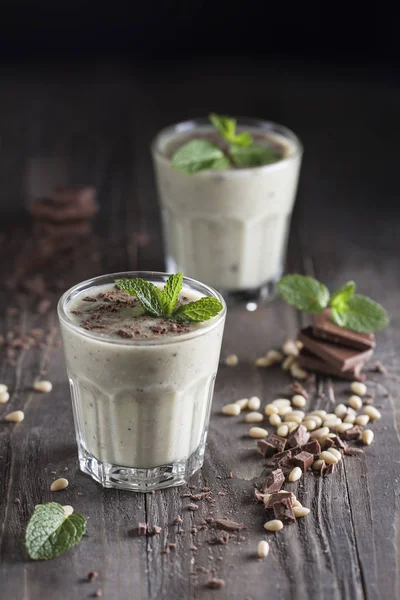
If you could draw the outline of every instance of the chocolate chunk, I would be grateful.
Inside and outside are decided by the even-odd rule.
[[[319,455],[321,451],[321,447],[317,439],[312,439],[306,444],[302,446],[302,449],[307,452],[314,455]]]
[[[353,368],[361,362],[364,362],[370,359],[373,353],[373,349],[366,350],[362,351],[353,349],[348,347],[320,340],[313,335],[312,327],[307,327],[299,331],[297,338],[304,344],[304,347],[323,360],[341,371],[347,371]]]
[[[321,447],[323,452],[324,451],[335,446],[335,443],[333,439],[331,438],[326,438]]]
[[[333,343],[338,344],[362,351],[372,349],[375,347],[375,338],[373,334],[363,334],[352,331],[339,326],[332,322],[330,315],[330,310],[327,309],[321,313],[313,315],[313,335],[316,337]]]
[[[292,502],[287,498],[285,498],[280,501],[274,504],[273,507],[275,518],[280,520],[284,522],[290,522],[295,523],[296,519],[292,509]]]
[[[310,433],[307,430],[305,426],[299,425],[295,430],[290,433],[287,439],[287,445],[291,448],[298,446],[302,446],[308,442],[310,437]]]
[[[276,467],[280,466],[280,462],[287,457],[291,458],[292,454],[292,450],[285,450],[274,455],[268,460],[266,464],[267,466]]]
[[[277,452],[281,452],[285,449],[286,445],[286,439],[275,434],[271,434],[267,439],[267,442],[275,447]]]
[[[293,468],[292,456],[288,454],[288,455],[281,459],[278,464],[279,468],[281,468],[285,474],[288,474]]]
[[[356,424],[355,426],[341,434],[342,439],[347,440],[356,440],[360,439],[362,431],[360,427]]]
[[[367,377],[361,372],[364,365],[362,361],[353,368],[346,371],[341,370],[328,363],[305,348],[302,348],[297,358],[298,365],[307,370],[334,376],[337,377],[350,380],[364,381]]]
[[[314,455],[306,451],[303,451],[298,454],[292,458],[292,461],[294,465],[300,467],[303,473],[305,473],[311,466],[314,460]]]
[[[216,519],[214,522],[217,527],[226,531],[239,531],[243,529],[244,525],[241,523],[237,523],[237,522],[226,519]]]
[[[333,473],[335,469],[335,464],[330,464],[326,467],[325,474],[325,475],[329,475],[333,474]]]
[[[264,493],[259,490],[256,488],[255,487],[254,492],[255,498],[257,502],[264,502]]]
[[[145,523],[140,522],[138,525],[138,532],[140,536],[142,536],[146,534],[147,530],[147,524]]]
[[[332,438],[334,442],[336,447],[343,451],[345,450],[347,446],[337,434],[335,438]]]
[[[271,434],[266,440],[258,440],[257,444],[262,455],[266,457],[270,457],[279,452],[281,452],[285,449],[286,443],[286,439],[275,434]]]
[[[273,471],[269,474],[267,478],[263,489],[264,493],[268,493],[277,492],[281,489],[285,481],[285,476],[280,468]]]
[[[281,491],[280,492],[272,493],[265,506],[266,509],[272,508],[273,506],[276,502],[280,502],[284,499],[289,499],[291,503],[292,501],[292,492]]]

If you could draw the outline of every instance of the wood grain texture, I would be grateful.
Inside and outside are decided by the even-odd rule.
[[[221,405],[238,398],[258,394],[265,402],[287,393],[290,378],[279,369],[255,369],[254,359],[294,334],[301,321],[295,311],[278,300],[252,314],[237,306],[229,312],[221,356],[235,351],[241,361],[234,369],[221,364],[217,380],[204,468],[186,486],[146,495],[102,489],[78,470],[69,394],[58,335],[48,338],[43,347],[22,352],[13,368],[2,359],[0,381],[8,384],[13,394],[8,405],[0,407],[0,419],[8,410],[24,409],[26,417],[20,425],[0,422],[0,580],[2,597],[19,600],[88,598],[101,586],[105,597],[117,600],[233,599],[272,600],[380,600],[400,597],[398,500],[400,447],[394,413],[400,414],[398,395],[400,372],[397,356],[400,348],[399,293],[400,242],[398,236],[400,213],[392,203],[397,191],[398,90],[388,85],[329,76],[299,75],[272,64],[264,66],[218,63],[213,66],[193,65],[197,77],[189,77],[185,68],[154,70],[108,66],[97,68],[4,72],[0,85],[0,178],[3,184],[2,221],[6,237],[1,242],[2,282],[19,255],[30,248],[29,234],[16,236],[16,215],[22,208],[24,176],[31,156],[51,154],[65,164],[69,181],[95,184],[102,207],[96,223],[96,237],[79,248],[81,258],[72,266],[67,262],[58,276],[66,285],[103,272],[138,268],[163,269],[162,240],[148,145],[158,129],[171,122],[215,110],[264,117],[283,122],[298,132],[306,148],[298,202],[293,219],[287,269],[316,275],[331,287],[355,278],[360,291],[380,300],[393,316],[391,326],[378,336],[377,358],[389,368],[388,377],[368,373],[368,387],[377,393],[376,404],[382,404],[382,419],[373,426],[377,441],[360,457],[346,457],[333,477],[321,479],[309,473],[299,482],[287,485],[312,512],[307,518],[275,535],[263,531],[264,510],[252,500],[253,488],[264,467],[242,417],[232,418],[220,416]],[[38,563],[27,560],[23,547],[24,528],[35,504],[54,498],[88,517],[88,534],[78,546],[52,562]],[[30,298],[0,289],[1,334],[18,324],[22,332],[41,326],[48,331],[56,325],[55,298],[49,313],[39,317]],[[325,407],[334,393],[337,403],[347,399],[347,383],[320,379],[311,390],[309,407]],[[218,534],[212,526],[201,527],[204,518],[225,517],[244,523],[246,530],[231,535],[228,545],[213,544]],[[50,395],[32,393],[31,384],[43,368],[54,385]],[[215,502],[199,501],[197,512],[189,511],[187,493],[199,491],[210,486]],[[53,478],[65,474],[71,485],[56,496],[48,490]],[[271,553],[263,562],[254,556],[259,539],[269,539]],[[138,536],[138,522],[163,528],[159,535]],[[225,578],[226,586],[213,592],[206,584],[212,576]],[[93,569],[99,572],[99,581],[88,583],[86,574]],[[370,152],[379,146],[385,130],[385,153]],[[7,314],[9,305],[21,309],[17,317]],[[54,267],[46,266],[46,278],[55,279]],[[170,543],[178,545],[168,553],[162,552]]]

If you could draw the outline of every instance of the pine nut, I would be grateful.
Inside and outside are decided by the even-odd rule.
[[[266,358],[270,365],[282,362],[284,358],[284,356],[281,352],[274,350],[269,350],[266,355]]]
[[[291,406],[279,406],[278,409],[278,414],[281,416],[283,416],[287,414],[292,412],[292,410],[293,410]]]
[[[363,403],[361,398],[360,397],[356,395],[351,395],[348,400],[348,404],[356,411],[361,409]]]
[[[267,404],[265,407],[264,411],[267,416],[271,416],[273,414],[277,414],[278,412],[278,407],[275,405],[271,404]]]
[[[307,431],[312,431],[316,429],[317,425],[316,421],[314,419],[308,418],[310,419],[303,420],[303,422],[302,424],[306,427]]]
[[[285,424],[288,428],[289,432],[290,433],[296,429],[297,429],[299,425],[300,424],[294,421],[287,421],[289,422],[285,422]]]
[[[290,482],[294,482],[300,479],[302,475],[302,469],[301,471],[300,467],[295,467],[290,473],[288,478]]]
[[[326,414],[323,418],[323,420],[334,419],[338,417],[334,414],[336,413],[326,413]]]
[[[245,410],[248,406],[248,400],[247,398],[243,398],[235,401],[235,404],[237,404],[240,406],[241,410]]]
[[[248,402],[248,409],[252,411],[258,411],[261,405],[261,401],[259,397],[255,396],[254,396],[250,398]]]
[[[349,423],[354,424],[356,420],[356,415],[352,414],[347,414],[349,415],[346,415],[343,421],[345,423]]]
[[[240,414],[241,410],[240,405],[236,403],[232,403],[226,405],[222,407],[222,413],[225,415],[233,416],[237,416]]]
[[[19,410],[11,412],[4,417],[6,421],[18,423],[22,422],[24,419],[24,412],[20,410]]]
[[[245,422],[250,423],[254,423],[261,422],[264,420],[264,416],[259,412],[250,412],[245,415]]]
[[[278,407],[278,408],[284,406],[290,406],[290,400],[283,398],[278,398],[278,399],[273,400],[271,404]]]
[[[316,427],[319,428],[322,426],[322,418],[317,415],[311,415],[313,416],[306,415],[305,420],[311,419],[312,420],[316,423]]]
[[[355,424],[362,426],[366,426],[368,423],[370,419],[370,418],[368,415],[364,414],[365,415],[360,415],[356,417],[355,422]]]
[[[329,428],[327,427],[323,427],[311,432],[310,437],[314,439],[319,439],[328,435],[329,433]]]
[[[353,427],[353,425],[352,423],[344,422],[345,423],[341,423],[336,429],[337,432],[339,433],[343,433]]]
[[[229,354],[225,359],[225,364],[228,366],[235,366],[238,364],[239,360],[236,354]]]
[[[332,418],[330,418],[323,421],[323,426],[331,429],[335,429],[336,427],[342,423],[342,421],[340,418],[336,417]]]
[[[294,378],[303,380],[307,378],[308,376],[308,372],[303,369],[295,362],[290,368],[290,372],[291,374]]]
[[[374,434],[372,430],[368,429],[367,429],[362,432],[362,436],[361,436],[363,444],[366,445],[370,445],[372,442],[374,438]]]
[[[316,416],[317,416],[321,418],[321,419],[325,417],[326,417],[327,414],[325,410],[315,410],[317,411],[313,411],[309,413],[308,412],[308,416],[312,416],[313,419],[315,415]]]
[[[269,494],[267,493],[268,494],[264,494],[264,498],[263,500],[264,504],[267,504],[271,496],[270,492]]]
[[[283,528],[283,524],[281,520],[275,519],[268,521],[264,524],[264,528],[269,531],[275,532],[279,531]]]
[[[329,448],[327,451],[329,452],[338,459],[338,461],[342,460],[342,455],[338,449],[334,448]]]
[[[265,367],[269,366],[269,363],[266,357],[258,357],[257,359],[256,357],[255,363],[254,363],[256,367]]]
[[[33,385],[33,389],[36,391],[43,393],[49,393],[52,389],[52,384],[50,381],[40,380],[41,381],[36,381]]]
[[[337,435],[334,433],[330,433],[326,436],[327,440],[329,437],[329,439],[333,439],[337,438]]]
[[[67,517],[74,513],[74,508],[72,506],[68,505],[64,505],[63,508],[64,512]]]
[[[295,507],[302,507],[302,505],[296,498],[294,501],[293,499],[292,506]]]
[[[377,420],[381,418],[381,414],[379,410],[373,406],[369,405],[368,405],[364,407],[364,414],[368,415],[371,421],[376,420]]]
[[[267,557],[269,552],[269,545],[267,541],[263,540],[261,541],[260,541],[257,547],[257,553],[258,557],[263,558]]]
[[[327,451],[323,451],[320,455],[320,459],[321,459],[327,464],[337,464],[338,462],[338,458],[331,453]]]
[[[347,408],[343,403],[336,405],[335,411],[334,411],[336,416],[342,419],[347,413]]]
[[[289,339],[283,344],[282,349],[284,354],[290,356],[298,356],[299,352],[299,350],[294,340]]]
[[[67,479],[63,478],[59,478],[54,481],[53,482],[50,487],[50,491],[55,492],[60,491],[68,487],[69,483]]]
[[[306,406],[306,397],[305,399],[303,395],[297,394],[292,397],[292,404],[297,407],[302,408]]]
[[[258,427],[251,427],[249,431],[249,436],[253,438],[264,438],[268,436],[268,431],[262,428]]]
[[[289,370],[294,363],[295,361],[295,357],[291,355],[290,355],[286,357],[282,364],[282,369],[285,370]]]
[[[325,463],[324,462],[322,459],[318,459],[315,461],[314,462],[312,466],[312,469],[316,471],[320,471]]]
[[[289,429],[287,425],[281,425],[278,427],[276,432],[278,436],[286,438],[289,432]]]
[[[366,395],[367,391],[367,386],[363,383],[355,381],[351,383],[350,388],[353,393],[361,397]]]
[[[306,507],[300,506],[301,507],[295,506],[294,506],[292,510],[293,510],[294,516],[297,518],[305,517],[306,516],[310,513],[310,509]]]
[[[304,345],[300,340],[296,340],[295,342],[296,346],[298,349],[299,350],[301,350],[304,346]]]
[[[284,416],[283,420],[286,422],[296,422],[297,424],[301,424],[303,420],[302,416],[296,415],[291,412],[285,415]]]
[[[273,414],[269,417],[269,421],[271,425],[275,426],[275,427],[280,425],[282,421],[280,416],[277,414]]]
[[[8,386],[4,384],[0,384],[0,394],[4,392],[8,392]]]
[[[10,397],[9,393],[6,391],[0,391],[0,404],[4,404],[7,403]]]

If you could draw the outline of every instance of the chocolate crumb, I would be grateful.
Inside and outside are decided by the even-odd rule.
[[[176,524],[181,524],[183,523],[183,519],[178,515],[174,520],[173,523]]]
[[[224,587],[225,585],[225,581],[222,579],[216,578],[212,578],[207,582],[207,586],[212,589],[219,589]]]
[[[82,301],[87,302],[97,302],[96,298],[95,298],[91,296],[87,296],[83,298],[82,297]]]
[[[226,532],[222,532],[219,536],[213,538],[207,542],[211,545],[225,545],[228,543],[230,535]]]
[[[167,546],[163,549],[162,553],[167,554],[169,554],[171,550],[170,550],[169,546]]]
[[[197,551],[197,547],[194,545],[192,545],[190,549],[192,551]]]
[[[304,396],[307,400],[309,396],[309,395],[307,391],[300,383],[296,381],[296,382],[290,385],[289,387],[289,391],[290,391],[294,394],[298,394]]]
[[[376,372],[377,372],[385,376],[389,373],[388,372],[386,368],[380,361],[377,361],[374,366],[373,371]]]
[[[145,523],[139,523],[138,526],[138,532],[141,537],[147,533],[147,524]]]
[[[243,529],[244,525],[240,523],[231,520],[225,519],[216,519],[214,522],[218,528],[223,529],[227,531],[239,531]]]
[[[189,503],[187,506],[187,510],[191,511],[195,511],[199,509],[199,506],[197,504],[193,503]]]
[[[92,581],[98,577],[98,573],[95,571],[89,571],[87,575],[87,579],[90,581]]]
[[[127,338],[133,338],[134,336],[135,335],[131,332],[123,329],[121,329],[117,332],[120,337]]]
[[[158,535],[161,533],[162,529],[160,526],[154,525],[153,530],[153,534]]]
[[[169,548],[172,550],[176,549],[177,545],[176,543],[169,543]]]
[[[103,597],[104,593],[102,588],[98,588],[95,593],[94,596],[97,597]]]

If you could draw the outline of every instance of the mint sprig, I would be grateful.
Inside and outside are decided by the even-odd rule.
[[[355,293],[356,285],[352,280],[340,287],[331,297],[326,286],[313,278],[297,274],[283,276],[278,283],[278,290],[280,294],[287,303],[305,312],[314,313],[319,313],[329,306],[332,321],[342,327],[361,333],[370,333],[383,329],[388,323],[388,316],[384,308],[372,299]]]
[[[232,167],[245,168],[263,166],[280,160],[279,154],[270,148],[254,143],[252,135],[248,132],[236,133],[237,122],[235,118],[211,113],[209,119],[220,136],[223,143],[221,147],[217,144],[205,139],[194,139],[181,146],[172,156],[171,163],[173,167],[187,174],[194,174],[204,170],[219,170],[228,169]]]
[[[63,508],[60,504],[53,502],[38,505],[28,523],[25,538],[25,547],[31,559],[36,560],[48,560],[56,557],[62,554],[79,541],[86,531],[86,519],[81,515],[76,513],[66,516]]]
[[[204,297],[197,301],[180,304],[179,297],[183,284],[183,277],[182,273],[178,273],[169,276],[163,290],[152,283],[140,278],[130,279],[117,279],[115,282],[118,288],[133,296],[137,297],[145,312],[151,316],[158,317],[180,322],[198,322],[205,321],[217,315],[223,308],[222,304],[214,297]]]

